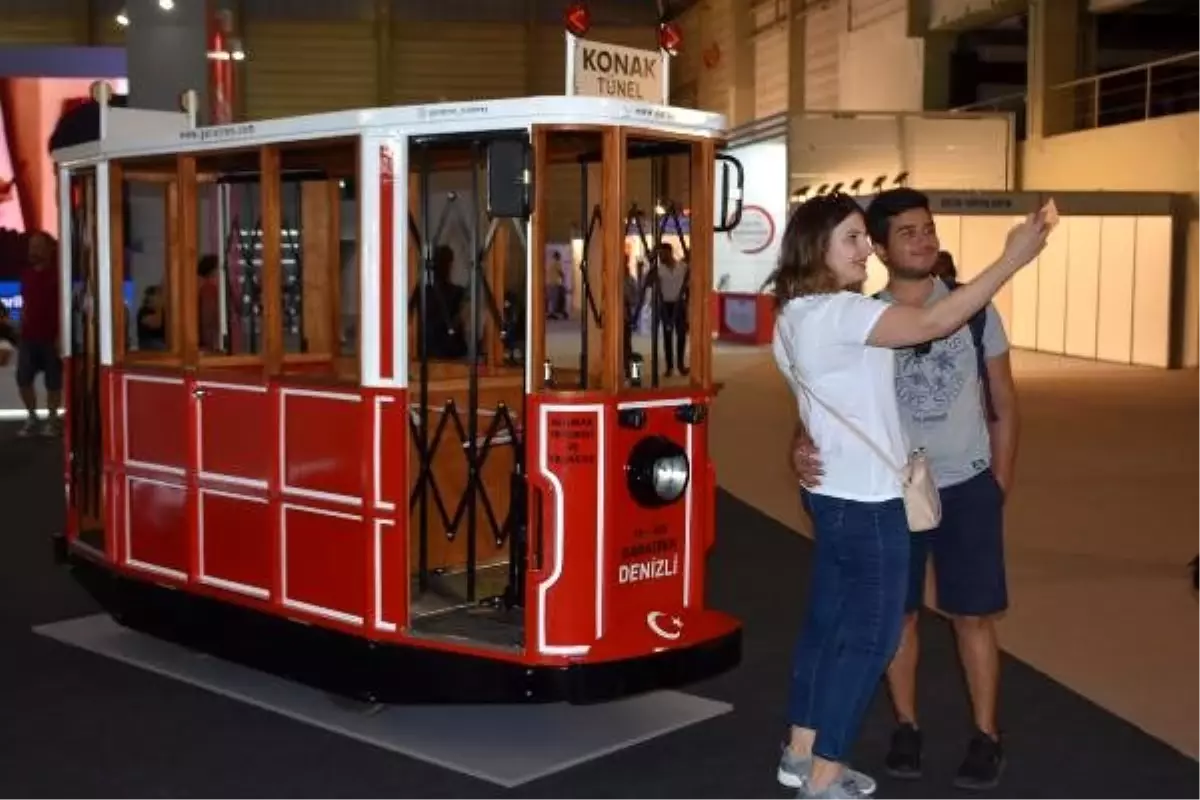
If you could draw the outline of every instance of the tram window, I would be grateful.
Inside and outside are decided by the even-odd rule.
[[[177,163],[174,158],[129,159],[110,166],[111,204],[111,273],[114,286],[120,287],[120,302],[113,302],[114,347],[117,357],[132,362],[158,362],[178,360],[181,350],[181,330],[179,326],[179,283],[175,276],[180,250]]]
[[[697,346],[693,307],[698,305],[702,313],[709,294],[706,286],[694,284],[693,277],[704,272],[693,269],[691,249],[693,154],[698,145],[687,141],[637,135],[631,131],[626,140],[627,178],[621,207],[625,215],[626,282],[628,286],[623,373],[625,390],[649,389],[700,382],[695,363],[703,358]]]
[[[263,272],[262,182],[258,150],[245,150],[201,156],[196,159],[196,180],[194,191],[195,236],[191,252],[181,253],[179,270],[195,270],[195,296],[187,300],[196,305],[196,341],[201,357],[262,355],[265,351]]]
[[[280,272],[282,303],[280,318],[285,369],[289,364],[304,364],[306,373],[323,364],[345,377],[356,379],[359,310],[357,240],[358,201],[358,139],[339,139],[298,143],[280,146],[280,198],[278,223],[281,231]]]
[[[431,379],[461,377],[469,364],[471,341],[475,342],[477,360],[487,374],[520,373],[525,359],[525,327],[526,221],[518,218],[491,218],[488,213],[487,143],[501,139],[513,142],[514,149],[527,140],[523,133],[497,132],[466,138],[460,136],[417,140],[410,143],[409,232],[410,237],[408,286],[410,359],[420,362],[422,334]],[[472,288],[474,284],[477,316],[472,315]]]
[[[545,134],[543,176],[537,179],[538,198],[534,202],[542,217],[535,224],[539,241],[535,245],[540,262],[532,278],[541,289],[533,330],[539,340],[534,352],[541,361],[541,377],[548,387],[564,390],[601,387],[604,348],[603,323],[606,317],[604,285],[609,278],[604,257],[605,242],[609,237],[602,211],[604,167],[602,156],[603,137],[600,131],[549,131]]]

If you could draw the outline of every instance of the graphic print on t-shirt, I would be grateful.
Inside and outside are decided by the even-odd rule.
[[[962,328],[950,337],[933,343],[929,352],[918,356],[915,349],[907,348],[896,352],[896,388],[898,402],[916,422],[936,422],[945,420],[954,403],[962,392],[969,378],[959,366],[967,362],[961,358],[963,352],[973,350],[969,330]]]

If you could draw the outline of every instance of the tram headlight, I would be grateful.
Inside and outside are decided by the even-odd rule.
[[[690,463],[686,453],[678,444],[663,436],[652,436],[641,440],[632,449],[626,468],[628,487],[635,500],[643,506],[656,507],[670,504],[682,497],[687,488],[690,478]]]

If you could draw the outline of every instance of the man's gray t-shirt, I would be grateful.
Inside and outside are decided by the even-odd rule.
[[[911,446],[925,448],[938,486],[945,487],[962,483],[987,469],[991,463],[990,440],[976,353],[968,324],[949,336],[933,342],[928,354],[917,355],[914,348],[897,349],[895,382],[901,421]],[[988,304],[983,339],[984,357],[990,359],[1005,353],[1010,347],[995,306]],[[951,292],[941,280],[933,279],[934,289],[926,303],[930,305]],[[892,303],[893,296],[884,289],[878,296]]]

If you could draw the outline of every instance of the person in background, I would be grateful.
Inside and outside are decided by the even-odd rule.
[[[953,334],[981,309],[1019,269],[1032,261],[1044,246],[1047,229],[1040,216],[1032,216],[1010,230],[1002,256],[970,283],[927,304],[890,303],[852,290],[866,279],[871,246],[867,221],[858,203],[848,195],[821,195],[796,207],[784,232],[778,266],[767,282],[774,296],[777,316],[772,348],[778,366],[794,393],[800,423],[823,455],[823,475],[801,495],[813,524],[814,558],[805,622],[794,651],[788,711],[790,736],[777,768],[777,779],[804,798],[858,798],[874,793],[874,780],[845,766],[864,716],[900,640],[908,586],[911,533],[902,496],[900,469],[914,446],[902,428],[896,393],[896,351]]]
[[[898,651],[886,674],[898,723],[884,766],[892,777],[917,780],[922,774],[922,736],[916,714],[916,674],[919,654],[918,611],[923,604],[927,561],[932,553],[937,581],[937,606],[952,618],[972,703],[976,729],[954,782],[958,788],[976,790],[994,789],[1004,766],[1004,753],[996,716],[999,662],[994,616],[1007,608],[1003,537],[1003,507],[1014,477],[1018,412],[1007,341],[999,315],[990,303],[950,335],[895,351],[895,387],[902,425],[910,443],[925,447],[941,497],[944,517],[938,530],[912,534],[904,623]],[[878,257],[888,270],[889,281],[879,298],[911,308],[930,308],[966,287],[955,282],[953,260],[940,247],[927,196],[910,188],[883,191],[867,209],[867,225]],[[793,467],[802,486],[819,485],[821,457],[802,425],[798,427],[793,445]]]
[[[164,308],[161,287],[154,285],[145,288],[136,319],[137,331],[137,346],[140,351],[162,351],[167,349]]]
[[[60,312],[59,281],[57,265],[57,242],[48,234],[39,230],[30,236],[28,254],[29,262],[21,274],[22,316],[17,359],[16,380],[20,396],[28,416],[18,435],[27,436],[38,434],[37,401],[34,382],[38,374],[42,375],[46,394],[47,420],[40,432],[50,435],[59,435],[62,429],[59,412],[61,406],[63,370],[59,344]]]
[[[18,339],[16,331],[12,323],[7,306],[0,302],[0,367],[9,366],[18,348]]]
[[[220,293],[219,258],[213,254],[206,254],[200,260],[198,266],[199,283],[198,288],[198,343],[200,350],[212,353],[222,352],[220,316]]]
[[[548,307],[547,319],[568,319],[566,296],[566,272],[559,253],[556,249],[552,254],[551,261],[546,267],[546,296]]]
[[[665,376],[669,378],[674,374],[676,364],[681,375],[686,376],[690,373],[685,360],[688,332],[688,313],[685,290],[689,266],[676,260],[673,247],[667,241],[658,245],[656,261],[645,277],[646,285],[651,285],[651,281],[657,280],[661,302],[659,316],[666,365]]]
[[[957,283],[957,269],[952,254],[944,250],[940,250],[937,255],[937,259],[934,265],[932,272],[933,276],[951,284]]]

